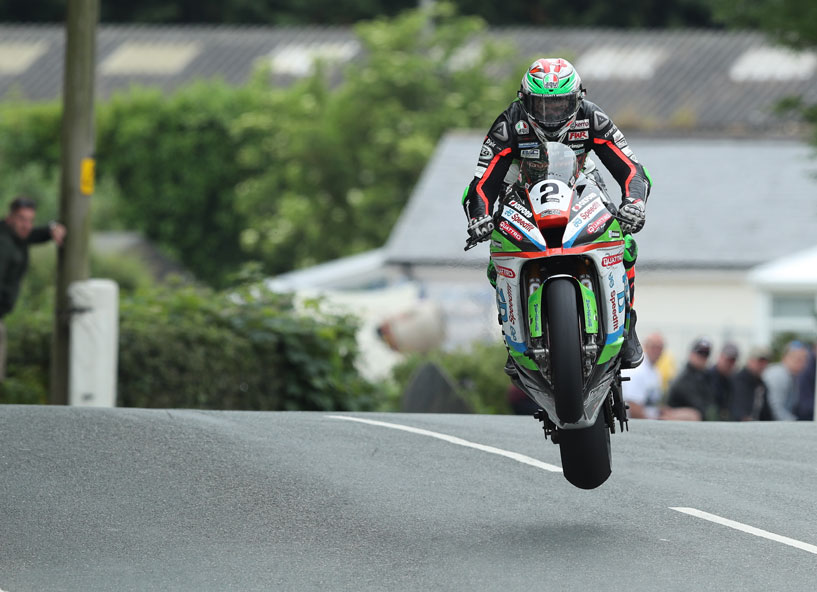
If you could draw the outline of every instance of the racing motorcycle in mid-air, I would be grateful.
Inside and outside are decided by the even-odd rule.
[[[509,186],[494,211],[494,229],[490,237],[490,255],[496,274],[496,301],[505,344],[510,355],[507,370],[513,382],[541,408],[535,417],[542,422],[546,436],[559,445],[564,477],[578,488],[593,489],[604,483],[611,473],[610,434],[627,426],[627,413],[621,390],[621,351],[630,312],[630,295],[624,263],[624,234],[601,184],[579,170],[577,158],[567,145],[548,141],[535,149],[526,150],[520,165],[519,181]],[[466,250],[477,244],[469,240]]]

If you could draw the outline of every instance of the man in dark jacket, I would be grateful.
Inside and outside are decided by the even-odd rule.
[[[733,394],[734,386],[733,379],[736,369],[736,365],[739,355],[739,351],[736,345],[732,343],[726,343],[723,347],[716,362],[707,370],[712,386],[715,397],[715,401],[718,411],[718,419],[723,421],[730,420],[729,411]]]
[[[622,133],[608,116],[596,105],[585,99],[585,91],[578,73],[569,61],[558,58],[543,58],[535,61],[522,78],[518,96],[493,123],[483,143],[474,178],[463,196],[463,205],[468,221],[469,241],[476,242],[489,239],[493,229],[492,213],[497,199],[505,188],[505,178],[514,163],[540,159],[542,142],[561,142],[572,149],[585,173],[600,181],[601,177],[592,162],[587,159],[589,152],[594,152],[620,185],[623,200],[617,211],[625,236],[626,247],[624,261],[630,283],[631,299],[634,288],[634,270],[637,248],[631,235],[641,230],[645,221],[645,208],[651,185],[649,175],[633,153]],[[622,349],[622,368],[637,367],[643,359],[643,352],[635,333],[635,313],[633,309]]]
[[[29,258],[29,245],[53,240],[60,246],[65,235],[65,228],[61,224],[53,222],[46,226],[35,228],[36,204],[31,198],[17,197],[11,203],[7,217],[0,224],[0,380],[5,379],[6,345],[5,328],[1,320],[11,312],[18,298],[21,281],[27,270]]]
[[[734,377],[733,384],[733,396],[730,404],[729,415],[731,420],[736,421],[762,420],[767,421],[772,419],[771,411],[767,400],[768,388],[763,380],[762,375],[769,363],[770,353],[766,348],[756,347],[750,352],[745,365]]]
[[[706,369],[707,361],[711,352],[711,343],[706,338],[700,338],[695,341],[690,352],[687,365],[671,385],[668,393],[667,406],[674,408],[691,408],[697,411],[701,420],[714,420],[718,417],[714,391]]]

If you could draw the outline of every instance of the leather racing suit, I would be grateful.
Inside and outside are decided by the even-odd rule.
[[[483,142],[475,174],[463,197],[463,206],[469,220],[492,214],[496,200],[505,191],[505,178],[512,164],[525,159],[528,154],[537,158],[541,141],[531,125],[519,100],[514,100],[504,112],[495,120]],[[580,168],[584,167],[589,153],[594,152],[616,180],[621,188],[622,198],[640,199],[646,202],[651,186],[649,174],[634,155],[622,133],[610,118],[594,103],[583,99],[573,123],[561,141],[572,148],[577,157]],[[634,296],[634,266],[637,253],[637,247],[631,235],[627,235],[624,261],[630,285],[631,301]],[[593,176],[604,189],[605,187],[597,170]]]

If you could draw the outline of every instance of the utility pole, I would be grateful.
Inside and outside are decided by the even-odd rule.
[[[96,27],[99,17],[99,0],[68,0],[67,8],[61,148],[60,220],[68,230],[63,246],[58,252],[54,333],[52,342],[50,404],[67,404],[69,388],[70,325],[72,307],[68,294],[68,286],[75,281],[88,279],[89,273],[90,201],[94,185],[94,110],[95,48]]]

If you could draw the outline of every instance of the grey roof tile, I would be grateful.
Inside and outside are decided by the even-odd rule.
[[[797,133],[794,116],[780,118],[773,113],[775,102],[788,95],[800,93],[808,100],[817,101],[817,72],[812,71],[806,80],[776,81],[771,73],[769,79],[740,82],[730,80],[729,71],[745,51],[770,45],[760,33],[698,30],[628,31],[605,29],[553,29],[507,27],[490,29],[492,35],[515,45],[522,56],[564,55],[580,62],[594,52],[612,63],[610,75],[589,69],[583,77],[591,99],[600,103],[624,128],[652,131],[728,130],[731,134],[764,132]],[[110,76],[99,73],[97,92],[103,99],[115,90],[135,83],[155,85],[167,91],[198,78],[218,77],[234,85],[246,82],[258,61],[268,59],[272,53],[293,44],[314,47],[324,43],[352,42],[355,36],[349,27],[154,26],[100,24],[98,31],[98,63],[102,64],[123,42],[200,43],[203,50],[181,72],[166,76]],[[61,94],[64,33],[62,26],[0,24],[0,52],[3,42],[47,42],[49,50],[20,75],[0,75],[0,99],[15,87],[27,98],[37,100],[57,97]],[[655,71],[649,79],[621,80],[611,75],[656,54]],[[276,84],[289,84],[294,75],[283,73],[272,78]],[[632,57],[615,61],[619,51]]]
[[[813,147],[791,140],[699,139],[657,139],[645,137],[630,137],[630,143],[641,162],[649,169],[655,184],[647,205],[647,225],[637,236],[639,247],[639,266],[698,268],[747,268],[814,245],[817,226],[817,164]],[[466,223],[460,200],[463,190],[472,178],[484,132],[457,132],[446,134],[422,175],[386,244],[386,260],[392,263],[432,264],[484,264],[487,260],[487,245],[483,244],[468,252],[463,252]],[[620,190],[608,173],[604,172],[611,195],[618,204]]]

